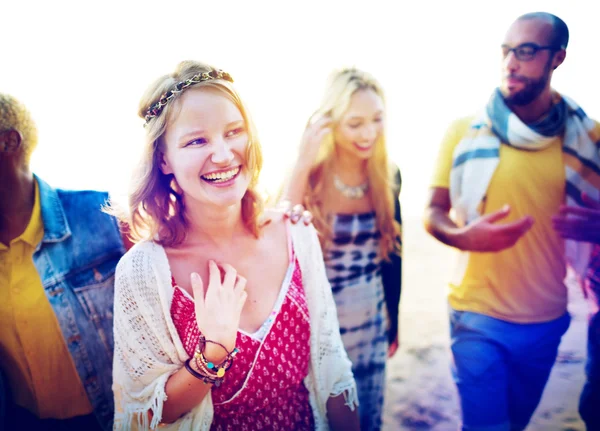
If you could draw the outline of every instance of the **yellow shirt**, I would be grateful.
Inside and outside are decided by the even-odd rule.
[[[39,417],[63,419],[92,412],[92,408],[65,343],[57,320],[46,296],[39,276],[34,265],[32,257],[36,247],[42,239],[44,232],[41,212],[39,191],[36,181],[35,202],[31,218],[24,232],[7,246],[0,242],[0,365],[6,374],[15,403],[31,411]]]
[[[562,140],[558,138],[548,147],[539,151],[522,151],[506,145],[501,145],[499,163],[487,190],[487,198],[480,208],[483,215],[499,210],[507,203],[511,206],[510,215],[498,223],[514,221],[528,215],[534,217],[534,226],[513,247],[497,253],[462,252],[457,272],[450,283],[449,304],[456,309],[481,313],[504,320],[521,323],[545,322],[559,317],[566,312],[567,291],[563,281],[566,274],[564,254],[564,243],[552,228],[551,217],[557,213],[565,198],[565,170],[562,151]],[[474,118],[466,118],[453,123],[442,143],[431,187],[449,188],[449,183],[453,151],[467,131]]]

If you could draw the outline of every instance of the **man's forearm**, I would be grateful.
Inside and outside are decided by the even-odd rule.
[[[461,250],[467,250],[468,246],[466,243],[464,235],[464,230],[456,225],[449,216],[447,212],[439,208],[432,207],[428,207],[425,211],[423,219],[425,230],[441,242],[449,246],[457,248]]]

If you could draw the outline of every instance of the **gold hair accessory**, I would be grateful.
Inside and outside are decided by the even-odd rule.
[[[177,83],[174,88],[166,92],[147,110],[144,118],[145,122],[144,126],[146,126],[151,119],[159,116],[163,109],[169,102],[186,89],[191,86],[201,82],[218,79],[222,79],[233,83],[233,78],[226,72],[214,69],[209,72],[203,72],[193,76],[192,78]]]

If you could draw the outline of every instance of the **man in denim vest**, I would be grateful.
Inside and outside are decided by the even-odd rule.
[[[110,430],[113,421],[112,364],[113,335],[112,324],[114,270],[125,249],[119,227],[115,219],[100,210],[108,198],[106,193],[91,191],[66,191],[54,189],[30,171],[29,161],[37,143],[37,134],[34,122],[25,107],[11,96],[0,94],[0,328],[0,367],[4,375],[0,380],[0,414],[5,413],[0,419],[0,429],[71,430]]]

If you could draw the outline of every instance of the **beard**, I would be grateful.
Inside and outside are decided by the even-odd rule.
[[[505,103],[509,106],[524,106],[529,104],[535,100],[545,89],[550,79],[550,61],[545,67],[542,76],[538,78],[529,78],[517,75],[511,75],[510,78],[515,78],[519,80],[524,84],[524,88],[513,94],[509,94],[506,89],[501,89],[501,93],[504,95]]]

